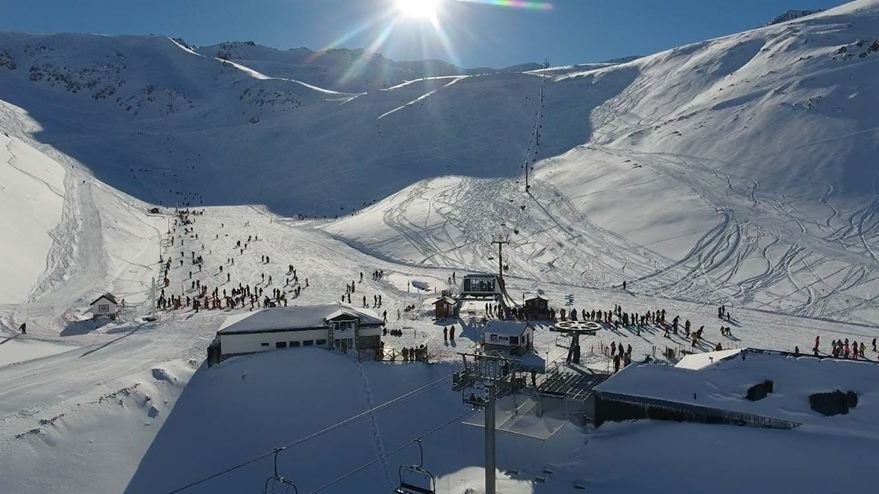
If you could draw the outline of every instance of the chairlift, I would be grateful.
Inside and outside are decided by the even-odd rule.
[[[488,390],[483,386],[479,384],[474,384],[473,386],[462,388],[462,399],[463,403],[469,405],[475,409],[480,409],[484,407],[488,400]]]
[[[423,450],[422,441],[419,439],[416,441],[418,445],[420,454],[420,461],[418,465],[400,465],[398,472],[400,483],[398,487],[394,490],[394,494],[435,494],[436,490],[436,480],[434,475],[429,471],[424,468]]]
[[[514,234],[518,234],[520,233],[518,228],[514,229]]]
[[[267,478],[264,487],[264,494],[298,494],[298,490],[294,483],[289,479],[278,474],[278,467],[277,462],[279,453],[285,450],[287,448],[278,448],[274,450],[274,473],[272,477]]]
[[[459,391],[473,384],[473,380],[471,375],[465,370],[463,370],[454,373],[452,377],[453,388],[455,391]]]

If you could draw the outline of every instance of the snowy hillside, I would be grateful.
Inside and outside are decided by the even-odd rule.
[[[284,214],[338,215],[382,198],[424,178],[452,174],[486,176],[514,176],[519,172],[517,161],[526,148],[540,79],[537,74],[501,73],[479,76],[420,79],[361,95],[344,95],[295,81],[270,78],[255,71],[190,52],[187,48],[167,38],[105,37],[85,35],[43,35],[6,34],[0,37],[0,46],[17,68],[0,71],[0,92],[4,100],[26,109],[43,127],[34,137],[87,165],[97,178],[140,199],[162,204],[265,204]],[[629,83],[634,74],[623,71],[593,85],[592,79],[572,79],[559,84],[557,105],[565,111],[545,123],[554,132],[543,148],[547,156],[563,152],[589,138],[588,111]],[[591,88],[585,101],[572,97]],[[228,180],[229,176],[240,177],[240,183]]]
[[[18,303],[25,299],[34,282],[46,268],[45,260],[52,245],[51,233],[61,220],[64,197],[64,170],[61,165],[19,140],[5,133],[0,135],[0,210],[7,212],[18,211],[18,214],[0,214],[0,229],[7,233],[7,239],[0,246],[0,258],[7,260],[0,265],[0,276],[4,281],[0,286],[0,304]],[[7,106],[3,106],[2,111],[15,111]]]
[[[316,51],[301,47],[284,50],[259,45],[251,41],[238,42],[228,42],[202,47],[192,47],[196,51],[208,57],[214,57],[235,62],[271,76],[298,80],[317,86],[343,92],[360,93],[385,89],[408,81],[433,77],[525,72],[539,69],[542,65],[531,62],[503,68],[480,67],[465,68],[440,60],[396,61],[387,58],[378,53],[371,53],[361,49],[334,48]],[[631,59],[627,59],[609,63],[620,63]]]
[[[769,22],[768,25],[773,25],[782,23],[818,13],[823,11],[819,9],[820,10],[790,10],[776,17]]]
[[[363,50],[335,49],[316,51],[305,48],[281,50],[256,44],[252,42],[228,42],[195,49],[203,55],[233,61],[275,77],[296,79],[318,86],[341,91],[358,93],[386,88],[406,81],[428,77],[456,75],[466,75],[466,70],[438,60],[411,62],[397,62]]]
[[[541,136],[544,142],[555,139],[550,119],[574,117],[555,105],[572,97],[560,91],[571,81],[591,82],[575,99],[583,102],[604,86],[612,94],[592,100],[587,141],[567,153],[537,162],[531,197],[511,180],[440,179],[415,185],[358,216],[343,220],[328,229],[358,244],[418,264],[492,266],[474,242],[496,232],[512,235],[511,274],[609,288],[627,278],[647,293],[715,303],[727,302],[806,315],[871,322],[874,307],[878,217],[874,217],[876,170],[873,157],[879,150],[877,107],[879,96],[869,88],[879,74],[879,2],[862,0],[809,18],[679,48],[618,66],[554,75],[555,83],[547,85]]]

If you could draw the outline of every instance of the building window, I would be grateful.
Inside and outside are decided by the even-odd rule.
[[[490,337],[490,341],[494,342],[498,341],[498,335],[496,334],[491,334]]]
[[[519,344],[518,343],[518,337],[512,336],[509,339],[509,343],[515,345]]]
[[[342,321],[336,323],[336,330],[341,331],[345,331],[349,330],[354,329],[354,321]]]
[[[287,348],[287,342],[283,341],[281,341],[275,343],[277,349]]]
[[[298,341],[290,341],[289,343],[289,347],[293,348],[294,347],[298,347],[300,346],[300,342]]]
[[[314,341],[312,340],[304,340],[302,343],[303,346],[312,346],[314,343]]]
[[[325,339],[317,339],[314,343],[318,346],[325,346],[327,342],[327,340]]]
[[[265,342],[267,343],[261,343],[261,347],[268,347],[269,345],[269,343]]]

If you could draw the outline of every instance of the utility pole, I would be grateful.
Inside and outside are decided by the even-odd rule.
[[[484,410],[485,436],[484,454],[485,456],[485,494],[496,494],[496,463],[495,438],[496,434],[495,423],[495,409],[496,389],[494,383],[488,385],[488,399]]]
[[[492,244],[497,245],[498,249],[498,256],[499,266],[498,268],[499,282],[503,283],[503,260],[502,255],[503,245],[509,244],[509,235],[495,235],[492,240]]]
[[[157,300],[156,296],[157,292],[156,285],[156,280],[155,275],[152,279],[150,291],[150,296],[151,304],[150,315],[154,316],[157,308]]]
[[[513,362],[502,356],[496,355],[461,353],[464,365],[464,369],[456,373],[453,379],[453,389],[461,391],[464,403],[484,412],[484,448],[485,494],[496,494],[496,399],[500,396],[505,396],[518,390],[516,386],[517,379],[524,381],[523,371]]]

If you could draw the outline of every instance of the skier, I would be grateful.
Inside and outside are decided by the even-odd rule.
[[[27,327],[26,323],[22,323],[19,328],[20,332],[22,335],[26,335],[27,333]]]

